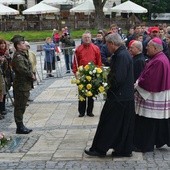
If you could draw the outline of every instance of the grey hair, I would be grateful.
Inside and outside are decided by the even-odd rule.
[[[108,34],[105,38],[106,42],[110,43],[114,43],[116,46],[120,46],[124,44],[123,43],[121,36],[117,33],[110,33],[112,34]]]
[[[158,51],[163,51],[163,45],[162,44],[158,44],[151,40],[150,40],[154,46]]]
[[[143,49],[143,45],[141,41],[134,41],[133,43],[137,49],[138,48],[142,53]]]
[[[89,35],[91,38],[92,36],[90,32],[85,32],[84,34],[83,32],[82,39],[85,35]]]

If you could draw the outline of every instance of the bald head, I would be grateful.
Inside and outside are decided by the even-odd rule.
[[[129,52],[130,52],[132,56],[135,56],[141,53],[142,53],[143,49],[143,46],[141,41],[134,41],[129,48]]]
[[[147,55],[151,57],[155,56],[156,54],[162,51],[163,51],[163,47],[162,40],[158,38],[154,38],[150,40],[147,46]]]
[[[138,51],[141,51],[142,53],[143,49],[143,46],[141,41],[135,41],[131,44],[134,46],[140,50]]]

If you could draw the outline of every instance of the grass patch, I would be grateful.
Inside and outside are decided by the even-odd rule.
[[[44,30],[42,31],[16,31],[4,32],[0,32],[0,38],[2,38],[6,40],[10,41],[10,39],[15,35],[19,35],[17,34],[21,35],[25,37],[25,40],[30,41],[43,41],[47,38],[45,37],[51,37],[52,35],[52,31],[50,30]],[[81,38],[82,34],[87,30],[82,29],[80,30],[71,30],[71,35],[73,39],[80,38]],[[96,36],[97,30],[88,30],[91,31],[92,35]]]

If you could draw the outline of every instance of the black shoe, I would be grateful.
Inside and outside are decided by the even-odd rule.
[[[106,155],[107,154],[102,154],[98,152],[95,151],[85,150],[84,151],[87,155],[92,156],[105,157]]]
[[[112,156],[115,157],[132,157],[132,153],[124,153],[112,152]]]
[[[78,118],[79,117],[84,117],[84,114],[79,114]]]
[[[67,69],[66,74],[70,73],[70,70],[68,70]]]
[[[4,116],[0,114],[0,120],[4,119],[5,117]]]
[[[94,114],[92,113],[87,113],[87,116],[92,117],[94,117]]]
[[[29,102],[33,102],[33,99],[28,99]]]
[[[7,111],[5,110],[3,111],[2,111],[1,115],[6,115],[7,113]]]
[[[20,128],[17,128],[16,133],[17,134],[28,134],[33,131],[31,130],[33,129],[29,129],[24,126]]]
[[[142,152],[142,150],[138,148],[134,147],[133,150],[135,152]]]
[[[50,74],[49,73],[49,77],[54,77],[54,75]]]

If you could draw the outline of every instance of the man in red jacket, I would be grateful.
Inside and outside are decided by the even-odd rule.
[[[77,70],[79,66],[84,66],[88,64],[89,62],[93,62],[96,66],[100,67],[102,64],[101,60],[101,56],[99,48],[91,42],[91,35],[88,31],[88,33],[84,33],[82,36],[82,39],[83,43],[79,46],[78,47],[75,52],[74,60],[73,65],[73,73],[76,75]],[[93,117],[95,115],[91,112],[93,111],[94,101],[92,97],[88,97],[87,106],[87,116]],[[83,117],[85,115],[86,109],[86,100],[84,101],[79,101],[78,105],[79,117]]]

